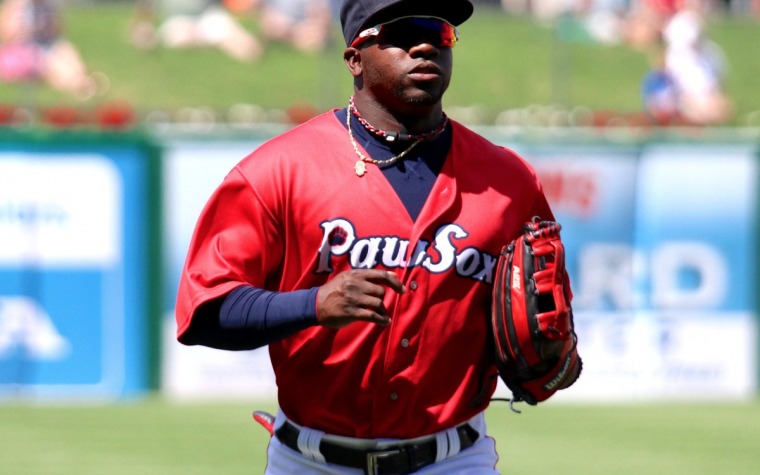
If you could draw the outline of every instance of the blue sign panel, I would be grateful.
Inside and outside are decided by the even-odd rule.
[[[757,323],[755,314],[757,201],[756,184],[758,175],[756,146],[748,145],[644,144],[629,148],[602,146],[564,147],[560,150],[535,147],[522,152],[535,166],[562,230],[574,295],[573,306],[581,353],[584,359],[584,375],[574,388],[559,397],[569,398],[629,400],[675,398],[754,398],[757,385]],[[712,351],[703,351],[708,342]]]
[[[148,251],[147,212],[150,198],[146,150],[136,145],[40,145],[31,147],[19,145],[4,146],[0,152],[0,398],[77,398],[110,399],[137,394],[147,389],[149,382],[148,356],[149,352],[146,268]]]

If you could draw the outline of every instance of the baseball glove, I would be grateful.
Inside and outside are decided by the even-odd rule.
[[[576,346],[577,339],[574,329],[570,302],[572,297],[565,269],[564,247],[560,239],[561,225],[535,217],[525,226],[524,233],[502,249],[497,265],[492,300],[491,326],[499,375],[513,394],[512,402],[524,401],[531,405],[546,400],[559,390],[569,387],[579,376],[582,365]]]

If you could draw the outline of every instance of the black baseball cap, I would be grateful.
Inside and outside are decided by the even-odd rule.
[[[340,12],[341,23],[346,44],[350,45],[359,33],[367,28],[402,17],[413,16],[431,16],[441,18],[456,26],[467,20],[473,13],[473,4],[468,0],[344,0]]]

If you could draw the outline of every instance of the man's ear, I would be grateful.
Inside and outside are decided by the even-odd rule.
[[[360,50],[350,47],[345,49],[344,54],[344,61],[348,69],[354,78],[360,77],[362,73],[362,56]]]

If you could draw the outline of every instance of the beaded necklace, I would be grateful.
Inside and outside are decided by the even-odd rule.
[[[420,139],[425,140],[431,139],[437,136],[444,131],[448,123],[448,118],[444,112],[441,125],[435,129],[421,134],[409,134],[398,132],[390,132],[378,129],[372,125],[362,117],[355,105],[353,95],[349,100],[349,110],[367,130],[377,136],[385,138],[386,142],[407,141],[415,141]]]
[[[390,165],[402,159],[414,148],[423,141],[438,136],[445,128],[448,122],[448,118],[444,115],[444,119],[441,126],[433,131],[422,134],[400,135],[398,132],[390,133],[375,128],[364,119],[360,115],[354,105],[353,96],[349,100],[349,109],[352,114],[356,116],[361,124],[369,131],[379,136],[385,137],[386,141],[392,142],[398,139],[405,140],[415,140],[410,146],[399,154],[388,159],[382,160],[377,160],[362,154],[358,147],[352,131],[350,122],[351,114],[346,114],[347,119],[346,123],[350,140],[354,150],[359,159],[355,164],[355,172],[358,177],[364,176],[367,172],[366,163],[370,163],[380,166]]]

